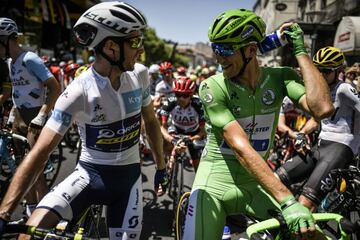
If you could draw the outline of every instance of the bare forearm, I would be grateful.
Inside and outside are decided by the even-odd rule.
[[[203,139],[206,135],[205,127],[203,126],[202,126],[197,134],[191,137],[192,142],[194,140],[199,140]]]
[[[286,121],[281,119],[281,118],[285,116],[280,116],[279,119],[278,126],[278,130],[283,134],[285,134],[287,132],[291,138],[295,139],[296,137],[296,136],[295,132],[284,123]]]
[[[7,212],[11,214],[16,208],[23,197],[25,195],[42,172],[44,165],[46,161],[46,156],[38,157],[36,163],[34,163],[33,153],[29,153],[19,166],[12,180],[4,198],[1,203],[0,210],[2,212]]]
[[[318,122],[313,118],[312,118],[308,120],[303,128],[302,128],[300,132],[306,134],[306,135],[311,133],[316,130],[319,126]]]
[[[305,85],[306,97],[307,104],[313,116],[317,119],[321,119],[329,116],[333,113],[334,109],[330,96],[328,85],[322,75],[313,64],[312,61],[308,55],[301,55],[296,57],[299,64]]]
[[[156,118],[152,118],[152,120],[150,121],[145,121],[145,129],[146,133],[149,138],[149,143],[152,150],[152,153],[155,160],[157,164],[157,168],[160,170],[165,168],[165,164],[163,150],[163,138],[160,129],[159,122]]]
[[[246,151],[242,151],[240,154],[237,150],[235,153],[242,166],[255,178],[260,185],[276,199],[276,201],[280,203],[283,199],[291,194],[291,192],[281,182],[278,178],[276,178],[274,174],[259,154],[249,145],[247,148],[250,150]]]
[[[172,137],[165,128],[164,126],[160,126],[161,132],[163,137],[167,142],[171,143]]]

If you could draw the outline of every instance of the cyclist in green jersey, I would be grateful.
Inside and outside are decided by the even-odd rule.
[[[293,46],[293,51],[302,72],[303,82],[293,69],[286,67],[271,68],[259,66],[256,56],[257,52],[257,44],[264,38],[266,25],[263,20],[251,11],[243,9],[232,9],[224,12],[217,16],[209,29],[208,35],[217,61],[223,68],[223,73],[212,76],[201,83],[199,90],[199,95],[204,107],[208,134],[208,138],[193,185],[185,225],[184,239],[188,240],[197,239],[220,239],[225,222],[226,216],[243,213],[255,216],[261,219],[270,218],[269,209],[277,209],[281,211],[289,229],[296,237],[306,238],[315,236],[315,227],[313,217],[307,208],[298,203],[290,192],[275,176],[265,162],[272,144],[275,133],[279,112],[283,98],[287,96],[296,104],[316,118],[320,119],[331,115],[334,110],[331,101],[327,84],[322,76],[313,64],[304,46],[303,33],[298,24],[286,23],[279,28],[283,38],[286,33]]]

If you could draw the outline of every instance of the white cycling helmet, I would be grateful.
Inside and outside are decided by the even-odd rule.
[[[0,36],[8,36],[13,35],[17,36],[18,34],[18,29],[16,24],[12,19],[6,18],[0,18]]]
[[[94,48],[103,40],[108,37],[125,37],[131,32],[145,29],[147,26],[147,21],[143,14],[138,10],[132,6],[123,2],[113,1],[111,2],[105,2],[97,4],[86,11],[78,20],[74,26],[73,31],[78,42],[81,45]]]
[[[157,64],[152,64],[149,69],[149,73],[151,74],[155,73],[159,73],[160,66]]]

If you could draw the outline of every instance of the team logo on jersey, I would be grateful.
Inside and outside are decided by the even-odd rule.
[[[147,87],[143,93],[143,99],[147,99],[145,98],[149,97],[150,93],[150,87],[151,86]]]
[[[270,105],[274,103],[276,98],[274,91],[271,89],[266,89],[262,97],[262,102],[266,105]]]
[[[106,121],[106,119],[105,114],[101,113],[102,114],[95,115],[95,117],[91,119],[91,122],[97,123],[96,122]]]
[[[203,97],[204,102],[207,103],[211,103],[213,101],[213,97],[212,94],[211,94],[207,92]]]
[[[139,140],[140,128],[140,124],[141,114],[139,113],[134,116],[115,122],[107,124],[101,125],[94,125],[86,124],[86,146],[91,149],[104,152],[121,152],[126,150],[137,144]]]
[[[241,107],[239,106],[233,108],[233,113],[236,115],[240,114],[241,110]]]
[[[66,127],[70,126],[71,122],[72,115],[66,112],[62,111],[58,109],[55,109],[52,113],[51,118],[53,119],[57,122],[61,124],[62,126]]]
[[[142,90],[140,89],[136,89],[136,90],[124,93],[122,93],[122,96],[124,100],[124,103],[127,115],[129,113],[131,113],[141,109],[142,102]]]
[[[135,228],[139,223],[139,216],[132,216],[129,220],[129,222],[128,220],[129,226],[127,227],[131,228]]]
[[[247,29],[241,34],[241,38],[244,39],[248,38],[253,32],[254,31],[254,27],[251,26]]]

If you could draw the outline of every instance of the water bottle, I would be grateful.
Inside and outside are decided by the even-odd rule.
[[[224,229],[223,233],[222,240],[231,240],[231,232],[229,227],[227,226],[225,226]]]
[[[265,36],[265,37],[259,44],[258,42],[258,47],[259,51],[263,54],[273,50],[280,47],[284,46],[288,43],[288,39],[287,41],[286,36],[283,40],[281,37],[280,30],[278,30],[274,32]]]
[[[331,212],[338,206],[335,204],[338,204],[337,201],[341,194],[335,188],[335,190],[329,193],[328,194],[321,203],[319,207],[319,212]]]

